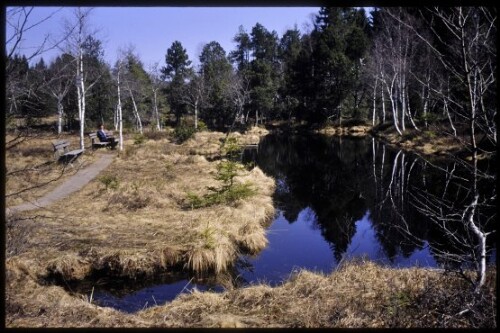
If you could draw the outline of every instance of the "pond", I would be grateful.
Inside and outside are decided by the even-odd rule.
[[[390,148],[373,138],[328,137],[319,135],[267,135],[256,148],[243,151],[243,162],[256,164],[277,182],[273,200],[278,211],[268,231],[269,246],[254,257],[241,257],[232,275],[236,286],[242,286],[262,282],[277,286],[301,268],[328,274],[343,261],[355,258],[365,258],[390,267],[451,267],[471,265],[470,260],[476,254],[473,236],[465,229],[460,217],[467,212],[475,194],[479,193],[481,198],[475,210],[476,221],[483,229],[492,232],[496,231],[495,180],[495,161],[481,161],[475,170],[458,161],[432,162],[413,154]],[[130,284],[118,281],[104,282],[93,291],[93,298],[97,304],[129,312],[173,300],[179,294],[195,289],[221,291],[224,287],[211,279],[200,279],[180,273],[177,278],[158,279],[130,290]],[[487,245],[489,261],[496,261],[495,245],[491,239]]]

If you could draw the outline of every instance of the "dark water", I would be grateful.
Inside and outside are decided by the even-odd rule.
[[[462,220],[475,195],[479,194],[479,203],[475,211],[475,219],[484,230],[496,232],[495,181],[495,165],[483,160],[475,170],[457,161],[430,162],[411,154],[389,148],[370,138],[346,138],[315,136],[284,136],[270,135],[265,137],[257,149],[246,150],[243,155],[244,162],[257,164],[266,174],[275,178],[277,186],[274,197],[277,214],[268,231],[269,246],[255,257],[242,257],[232,273],[235,283],[240,286],[260,282],[278,285],[299,269],[329,273],[343,260],[361,257],[392,267],[409,267],[413,266],[455,268],[459,266],[470,266],[474,255],[475,238],[464,227]],[[158,281],[131,291],[129,282],[126,291],[103,286],[95,289],[93,297],[98,304],[130,312],[172,300],[180,293],[189,292],[193,289],[221,291],[223,287],[217,283],[184,275],[175,281]],[[488,260],[495,261],[495,244],[491,241],[488,245]],[[455,236],[445,237],[446,232]]]

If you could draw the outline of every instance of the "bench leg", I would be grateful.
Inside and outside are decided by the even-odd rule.
[[[64,155],[59,158],[59,162],[64,164],[69,165],[73,168],[74,168],[74,162],[78,162],[78,166],[79,168],[82,164],[82,162],[77,158],[79,158],[81,154],[77,154],[79,155],[64,156]]]

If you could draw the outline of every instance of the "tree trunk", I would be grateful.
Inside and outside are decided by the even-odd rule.
[[[391,104],[392,110],[394,127],[401,136],[403,134],[402,133],[398,125],[398,114],[396,101],[394,99],[394,85],[396,78],[396,74],[392,80],[391,85],[389,88],[387,85],[387,89]]]
[[[373,93],[373,103],[372,120],[372,126],[375,126],[376,112],[376,95],[378,80],[378,78],[376,78],[375,81]]]
[[[58,116],[58,134],[59,136],[62,132],[62,122],[64,110],[64,107],[62,103],[62,98],[58,98],[57,102]]]
[[[153,93],[153,115],[156,121],[156,128],[159,132],[161,129],[161,127],[159,114],[157,100],[157,89],[152,89]]]
[[[80,44],[79,50],[79,54],[77,66],[77,94],[79,115],[80,127],[80,149],[84,149],[84,137],[85,115],[85,90],[83,64],[83,51]]]
[[[119,147],[120,151],[123,151],[123,127],[121,101],[120,79],[120,73],[118,69],[117,78],[117,99],[118,97],[117,106],[118,119],[119,137]]]
[[[385,100],[384,89],[383,85],[383,81],[382,80],[381,89],[381,95],[382,113],[382,123],[385,123],[386,121],[386,117]]]
[[[443,99],[444,107],[444,111],[445,111],[451,127],[453,131],[454,135],[454,137],[457,137],[457,132],[452,120],[449,110],[448,105],[446,98]]]
[[[141,120],[135,100],[133,93],[129,86],[128,85],[128,89],[133,105],[134,115],[136,119],[137,127],[139,131],[142,135],[143,132],[143,129]]]

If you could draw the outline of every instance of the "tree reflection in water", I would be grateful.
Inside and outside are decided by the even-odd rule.
[[[453,160],[432,163],[416,155],[390,148],[371,138],[351,138],[315,136],[288,136],[268,135],[262,141],[253,157],[262,170],[276,179],[275,203],[285,219],[293,224],[305,207],[309,207],[315,215],[317,227],[333,253],[336,262],[354,254],[365,255],[379,262],[391,265],[406,266],[413,262],[426,266],[438,266],[453,269],[474,264],[474,252],[477,245],[462,216],[474,198],[475,193],[471,189],[471,178],[475,174],[464,164]],[[485,232],[494,232],[496,216],[494,203],[495,197],[495,186],[490,177],[475,178],[480,199],[474,212],[477,225]],[[494,174],[494,165],[490,162],[478,167],[482,175]],[[352,237],[359,237],[362,227],[367,233],[374,232],[360,241]],[[494,245],[491,241],[487,244],[487,255],[492,253]],[[353,243],[367,247],[364,252],[354,248]]]

